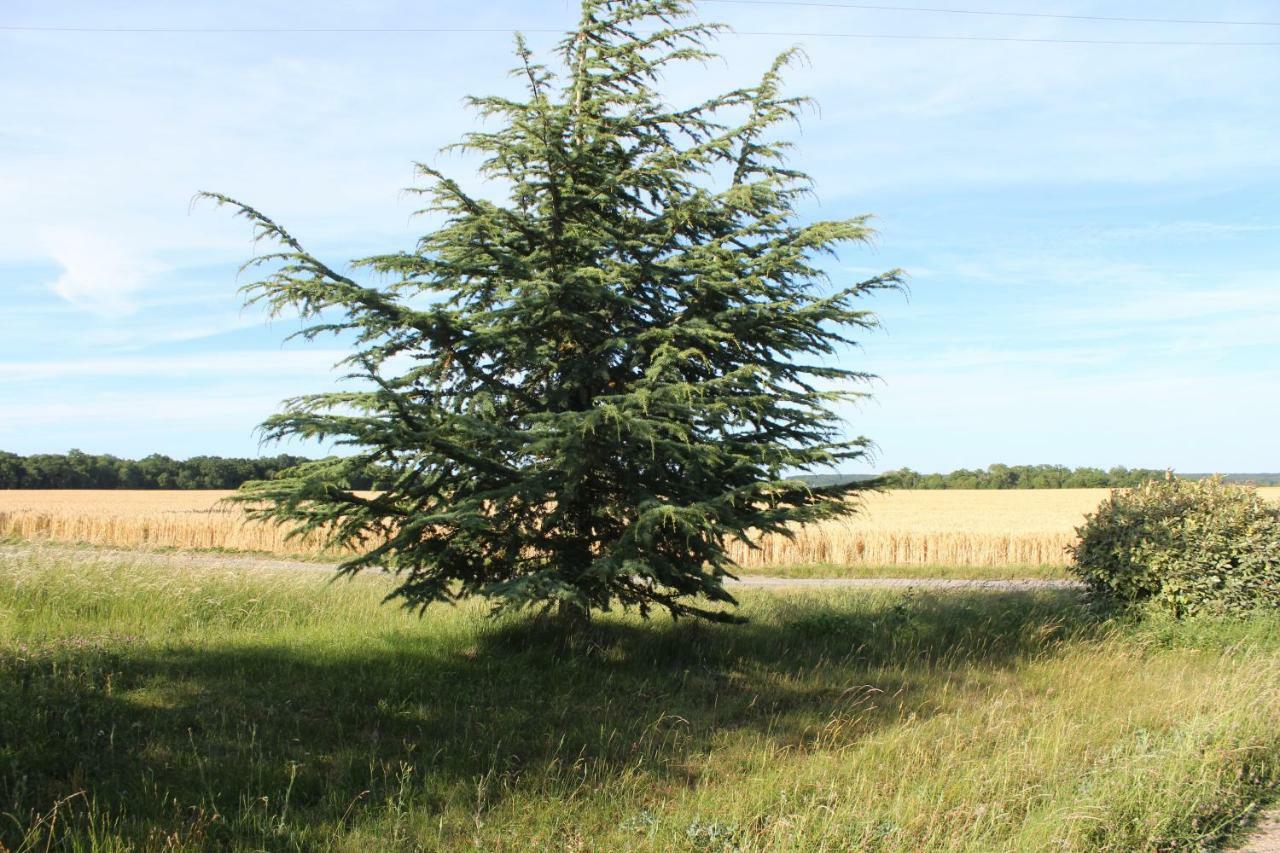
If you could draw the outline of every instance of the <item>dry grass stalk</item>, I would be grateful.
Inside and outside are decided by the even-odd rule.
[[[777,535],[765,536],[754,550],[738,543],[730,551],[744,568],[814,564],[1028,566],[1066,564],[1066,548],[1074,541],[1074,529],[1108,492],[1104,489],[1083,490],[949,491],[893,491],[868,496],[858,517],[800,528],[791,539]],[[0,491],[0,538],[56,541],[129,548],[225,549],[295,556],[320,556],[325,554],[315,540],[287,539],[285,529],[247,520],[239,509],[217,504],[229,491]],[[1280,487],[1259,490],[1273,499],[1280,500]]]

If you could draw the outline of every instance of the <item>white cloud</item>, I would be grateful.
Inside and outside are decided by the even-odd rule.
[[[160,345],[191,342],[225,335],[241,330],[269,326],[263,317],[244,312],[238,315],[232,313],[230,304],[219,305],[215,302],[202,318],[176,321],[170,316],[153,311],[148,313],[148,303],[140,304],[140,313],[135,323],[114,322],[100,329],[82,332],[79,338],[85,345],[97,349],[123,351],[141,350]],[[227,296],[222,302],[230,303],[231,297]]]
[[[41,240],[49,257],[62,268],[62,274],[49,286],[56,294],[76,307],[109,317],[124,316],[136,310],[136,299],[146,286],[149,278],[168,270],[167,266],[101,233],[81,229],[60,227],[44,229]]]
[[[336,363],[347,355],[347,351],[334,349],[262,352],[249,351],[215,352],[181,356],[128,356],[101,358],[40,361],[16,361],[0,362],[0,380],[42,382],[106,377],[187,378],[198,376],[261,378],[266,377],[295,376],[308,377],[328,374]]]
[[[0,412],[0,428],[42,433],[52,430],[65,430],[68,424],[94,423],[94,433],[78,432],[89,437],[104,427],[138,428],[138,411],[147,411],[146,430],[154,434],[185,426],[233,430],[243,434],[249,433],[257,422],[278,408],[280,396],[269,391],[256,390],[250,395],[231,389],[201,390],[197,392],[150,392],[139,394],[112,393],[81,400],[38,400],[5,407]]]
[[[1136,239],[1156,239],[1190,237],[1216,238],[1230,236],[1261,234],[1280,231],[1280,222],[1226,222],[1204,221],[1173,221],[1150,223],[1143,225],[1091,229],[1088,233],[1100,240],[1111,241],[1128,241]]]
[[[1172,287],[1153,289],[1131,298],[1116,301],[1109,305],[1073,310],[1056,311],[1056,320],[1066,323],[1088,321],[1126,324],[1127,328],[1166,322],[1192,320],[1203,321],[1207,318],[1232,315],[1246,321],[1261,314],[1280,315],[1280,289],[1275,281],[1262,281],[1253,287],[1224,283],[1220,287],[1182,290]]]

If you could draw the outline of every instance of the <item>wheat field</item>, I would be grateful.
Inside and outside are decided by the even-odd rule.
[[[220,502],[234,491],[199,490],[0,490],[0,538],[49,541],[129,548],[213,549],[260,552],[289,556],[322,556],[324,552],[316,542],[287,538],[287,530],[271,525],[247,520],[240,508]]]
[[[796,529],[793,538],[771,535],[757,541],[755,550],[740,543],[731,546],[732,557],[745,569],[820,564],[843,566],[1061,566],[1068,563],[1066,550],[1074,539],[1074,528],[1109,492],[1105,489],[1072,490],[946,491],[889,491],[866,496],[858,516]],[[218,502],[232,493],[220,491],[154,491],[0,490],[0,539],[42,540],[130,548],[223,549],[302,557],[327,556],[315,541],[287,540],[284,529],[244,519],[242,511]],[[1280,488],[1260,489],[1261,493],[1280,501]]]
[[[844,519],[794,528],[792,538],[772,534],[756,541],[757,550],[740,543],[731,548],[732,557],[746,568],[805,564],[882,565],[1058,566],[1067,564],[1066,548],[1075,540],[1074,530],[1108,493],[1106,489],[1075,490],[943,491],[894,490],[865,496],[861,513]]]

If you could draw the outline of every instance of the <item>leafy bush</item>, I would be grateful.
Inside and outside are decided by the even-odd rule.
[[[1280,507],[1259,496],[1252,487],[1229,484],[1218,478],[1192,481],[1169,478],[1150,481],[1132,490],[1114,491],[1077,531],[1080,542],[1074,547],[1075,572],[1096,596],[1125,603],[1149,602],[1181,616],[1200,612],[1237,613],[1280,607]]]

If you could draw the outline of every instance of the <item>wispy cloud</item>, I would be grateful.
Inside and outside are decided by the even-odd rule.
[[[1262,314],[1273,315],[1280,319],[1280,272],[1275,278],[1247,286],[1235,281],[1224,281],[1217,287],[1178,288],[1172,287],[1153,288],[1136,295],[1128,295],[1110,302],[1077,309],[1062,309],[1054,312],[1055,320],[1064,323],[1076,323],[1087,320],[1095,323],[1122,324],[1131,330],[1154,324],[1190,320],[1201,321],[1231,315],[1244,319],[1252,319]]]
[[[8,382],[30,382],[43,383],[66,380],[116,378],[187,378],[200,377],[233,378],[259,378],[289,376],[305,377],[329,374],[336,363],[347,355],[347,351],[334,349],[311,349],[298,351],[247,351],[209,352],[191,355],[143,356],[34,361],[0,361],[0,380]]]
[[[993,462],[1170,467],[1191,471],[1249,471],[1267,467],[1273,457],[1261,450],[1272,443],[1273,425],[1280,416],[1280,399],[1257,392],[1275,381],[1272,372],[1256,369],[1225,374],[1209,369],[1169,369],[1160,365],[1087,374],[1038,366],[993,365],[962,371],[924,369],[895,375],[877,392],[874,404],[847,411],[851,430],[875,437],[881,449],[879,467],[887,469],[905,465],[925,471],[984,466]],[[1224,427],[1227,412],[1231,413],[1230,427]]]
[[[262,317],[247,312],[235,315],[225,303],[220,311],[209,311],[210,317],[176,319],[166,313],[139,315],[136,323],[113,323],[105,327],[83,333],[81,339],[86,345],[115,352],[144,350],[160,346],[213,339],[242,330],[267,326]]]
[[[126,246],[122,241],[111,239],[98,232],[62,227],[47,227],[42,231],[41,241],[49,257],[63,272],[49,285],[53,292],[73,306],[109,317],[127,316],[136,310],[136,300],[152,277],[167,270],[167,266]]]
[[[1084,233],[1103,240],[1120,241],[1176,238],[1183,237],[1201,237],[1210,238],[1253,235],[1280,232],[1280,222],[1228,222],[1206,221],[1174,221],[1170,222],[1155,222],[1142,225],[1090,228]]]
[[[98,429],[109,427],[126,427],[136,424],[139,410],[146,410],[148,427],[162,431],[177,427],[187,426],[211,429],[234,429],[248,435],[254,424],[276,408],[278,398],[259,390],[247,395],[228,388],[214,391],[203,389],[198,393],[150,392],[139,394],[109,393],[78,400],[35,400],[0,409],[0,428],[19,430],[56,430],[62,432],[76,432],[74,424],[94,423],[94,432],[78,431],[85,438],[91,440]]]

